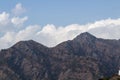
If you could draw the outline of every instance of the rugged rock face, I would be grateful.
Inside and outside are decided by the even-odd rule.
[[[64,42],[60,44],[55,47],[51,48],[46,47],[32,40],[26,41],[21,41],[16,44],[10,48],[8,49],[1,50],[0,55],[0,80],[97,80],[105,76],[106,77],[112,76],[113,75],[118,72],[118,70],[120,66],[120,40],[109,40],[101,39],[97,38],[90,34],[86,32],[87,33],[83,33],[77,36],[75,39]]]

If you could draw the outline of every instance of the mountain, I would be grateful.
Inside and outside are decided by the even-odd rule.
[[[21,41],[17,43],[10,48],[2,50],[1,49],[0,56],[0,80],[97,80],[104,77],[109,77],[117,73],[120,67],[120,40],[113,40],[97,38],[89,33],[87,32],[86,32],[79,35],[75,38],[73,40],[69,40],[62,43],[52,48],[49,48],[43,45],[32,40],[26,41]]]

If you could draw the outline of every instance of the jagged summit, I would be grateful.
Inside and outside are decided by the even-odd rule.
[[[85,33],[81,33],[80,36],[90,36],[95,37],[93,35],[88,32],[83,32]]]
[[[21,41],[17,42],[14,46],[13,44],[13,47],[17,47],[24,46],[28,44],[32,44],[37,43],[35,41],[31,40],[27,40],[25,41]],[[39,44],[39,43],[38,42],[38,44]]]
[[[87,32],[83,32],[85,33],[82,33],[75,38],[74,40],[81,41],[81,40],[84,41],[82,40],[88,41],[95,40],[97,38],[91,34]]]
[[[82,33],[76,37],[87,38],[97,38],[91,34],[87,32],[83,32],[85,33]]]
[[[47,47],[33,40],[28,40],[26,41],[20,41],[18,42],[14,45],[11,47],[20,48],[24,48],[29,47],[34,48],[38,46],[40,47],[44,47],[47,48]]]
[[[36,41],[32,40],[27,40],[23,41],[20,41],[15,44],[19,44],[30,43],[38,43]]]

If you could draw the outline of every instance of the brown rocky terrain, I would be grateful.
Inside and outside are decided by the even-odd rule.
[[[120,76],[116,74],[110,77],[105,77],[98,80],[120,80]]]
[[[72,40],[67,41],[60,44],[52,48],[49,48],[32,40],[26,41],[21,41],[12,46],[11,48],[2,50],[0,52],[0,80],[97,80],[103,77],[109,77],[118,72],[120,65],[120,40],[110,40],[97,38],[94,36],[86,32],[79,35],[75,38]]]

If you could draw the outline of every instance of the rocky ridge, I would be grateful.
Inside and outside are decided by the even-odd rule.
[[[11,47],[7,49],[1,50],[0,55],[0,80],[97,80],[103,77],[108,77],[113,75],[118,72],[120,65],[120,40],[113,40],[97,38],[89,33],[87,32],[86,32],[79,35],[75,38],[73,40],[69,40],[62,43],[52,48],[49,48],[43,45],[32,40],[26,41],[21,41],[17,43]]]

